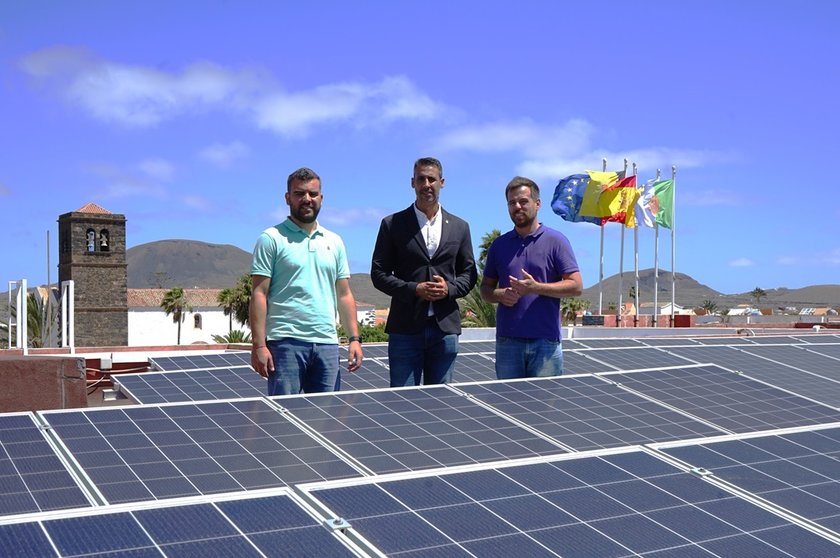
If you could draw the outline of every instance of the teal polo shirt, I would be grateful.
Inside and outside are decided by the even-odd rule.
[[[266,230],[258,238],[253,254],[251,274],[270,277],[266,334],[268,341],[288,337],[308,342],[337,344],[337,309],[336,280],[350,277],[344,244],[339,236],[318,225],[310,236],[288,218],[283,222]]]

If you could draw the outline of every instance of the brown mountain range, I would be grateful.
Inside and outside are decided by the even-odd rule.
[[[239,247],[187,240],[165,240],[138,245],[127,250],[128,284],[129,288],[182,287],[224,288],[235,286],[238,277],[249,272],[251,255]],[[840,285],[816,285],[798,289],[764,289],[767,295],[758,302],[761,307],[840,307]],[[688,307],[698,307],[706,300],[711,300],[721,309],[756,302],[749,293],[723,294],[681,273],[676,273],[676,304]],[[358,273],[351,276],[351,286],[358,302],[385,308],[390,304],[390,298],[372,287],[369,274]],[[642,303],[653,301],[655,280],[653,268],[639,271],[639,295]],[[604,280],[602,288],[604,308],[618,301],[619,275],[614,275]],[[671,301],[671,272],[659,270],[658,301],[663,303]],[[624,273],[622,281],[623,301],[630,302],[630,289],[635,283],[634,274],[631,270]],[[599,289],[597,284],[585,289],[582,297],[590,301],[592,310],[598,307]]]

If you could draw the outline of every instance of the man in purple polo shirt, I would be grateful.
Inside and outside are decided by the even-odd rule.
[[[544,225],[536,219],[541,204],[538,185],[533,180],[517,176],[510,181],[505,190],[509,213],[515,228],[499,237],[489,247],[483,278],[480,287],[482,299],[497,304],[496,375],[500,379],[561,375],[563,370],[561,342],[560,298],[580,296],[583,288],[582,280],[573,250],[567,238],[561,233]]]

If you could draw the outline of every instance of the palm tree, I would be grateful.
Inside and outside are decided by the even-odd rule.
[[[487,255],[491,244],[495,239],[501,235],[500,229],[494,229],[483,235],[479,246],[480,250],[477,264],[479,275],[483,274],[483,271],[486,264]]]
[[[495,316],[495,305],[484,300],[480,294],[480,282],[486,263],[487,254],[492,243],[501,233],[499,229],[495,229],[483,235],[480,245],[479,257],[476,263],[479,277],[479,281],[466,296],[458,300],[463,327],[495,327],[496,323]]]
[[[180,345],[181,329],[181,323],[184,321],[186,312],[192,312],[192,308],[187,302],[184,289],[179,287],[170,290],[166,292],[160,305],[164,310],[167,317],[171,314],[173,318],[173,322],[177,324],[177,344]]]
[[[242,324],[249,325],[249,307],[251,298],[252,282],[251,274],[245,274],[240,277],[234,290],[233,303],[233,311],[235,319]]]
[[[578,298],[565,298],[561,300],[561,313],[564,323],[568,324],[575,325],[577,314],[589,308],[590,302],[584,299]]]
[[[766,291],[758,287],[757,287],[749,293],[751,297],[755,299],[756,305],[760,305],[760,300],[767,295]]]
[[[709,299],[707,299],[702,302],[701,307],[707,314],[712,315],[716,314],[717,308],[717,304]]]
[[[220,344],[243,343],[249,343],[252,341],[250,333],[245,332],[241,330],[232,330],[224,336],[215,334],[212,337],[213,341]]]
[[[233,333],[232,323],[236,301],[236,289],[226,288],[220,291],[217,297],[217,301],[223,310],[224,315],[229,317],[229,333]]]
[[[458,300],[460,308],[461,322],[463,327],[496,327],[496,309],[494,304],[488,302],[481,298],[479,285],[476,285],[466,296]]]
[[[51,308],[48,317],[46,300],[37,298],[34,293],[30,292],[27,297],[27,329],[28,343],[29,347],[36,348],[44,347],[48,345],[48,339],[49,327],[55,317],[55,309]]]

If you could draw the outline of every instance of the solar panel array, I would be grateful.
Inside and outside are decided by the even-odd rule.
[[[264,398],[265,382],[245,363],[248,353],[157,359],[154,366],[177,370],[114,377],[140,405],[0,415],[0,556],[358,555],[591,556],[840,556],[840,399],[835,375],[840,337],[775,335],[770,343],[743,337],[728,345],[703,339],[581,340],[565,353],[566,377],[494,382],[492,342],[461,342],[456,385],[388,389],[387,347],[367,344],[364,371],[342,376],[343,392]]]

